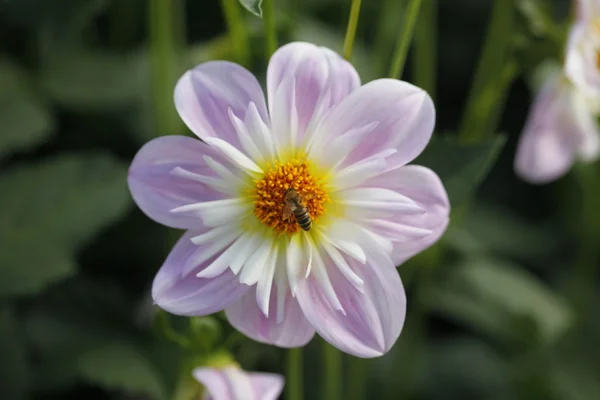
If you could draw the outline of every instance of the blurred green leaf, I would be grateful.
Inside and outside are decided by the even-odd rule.
[[[43,101],[31,88],[31,83],[27,76],[14,65],[5,60],[0,60],[0,123],[2,131],[0,135],[0,158],[14,151],[19,151],[44,142],[54,128],[54,120]]]
[[[507,209],[496,208],[475,203],[464,216],[460,225],[451,225],[445,236],[446,243],[465,254],[486,253],[508,256],[519,259],[536,260],[549,254],[549,249],[555,249],[557,245],[557,239],[547,227],[528,223],[515,215]]]
[[[476,339],[464,337],[441,340],[432,346],[426,354],[426,371],[420,383],[418,393],[425,398],[451,400],[476,399],[499,400],[515,398],[514,390],[505,371],[506,364],[501,358],[489,345]]]
[[[12,310],[7,307],[4,307],[0,309],[0,396],[1,399],[19,400],[28,398],[29,387],[29,367],[27,359],[26,350],[21,336],[17,326],[17,320]]]
[[[135,314],[131,298],[125,294],[121,288],[104,280],[77,277],[55,285],[39,295],[31,305],[26,315],[26,326],[29,339],[41,358],[71,357],[104,343],[109,339],[123,338],[135,332],[134,326]]]
[[[7,17],[12,23],[16,23],[31,27],[39,27],[39,24],[50,23],[58,27],[73,27],[73,25],[79,25],[90,20],[105,7],[108,2],[107,0],[54,0],[51,2],[44,0],[5,0],[3,5]]]
[[[426,149],[414,162],[414,164],[426,166],[436,172],[440,177],[449,195],[450,203],[454,207],[467,200],[472,193],[484,179],[496,161],[506,141],[505,137],[499,135],[489,140],[475,144],[464,144],[459,142],[456,137],[433,137]]]
[[[170,344],[158,341],[150,333],[150,326],[139,326],[138,319],[139,308],[136,301],[121,288],[105,280],[80,277],[66,281],[54,286],[36,298],[30,306],[25,316],[26,333],[31,346],[35,349],[37,360],[35,367],[36,387],[46,390],[54,390],[61,389],[79,379],[84,378],[114,388],[121,385],[111,371],[105,372],[101,371],[104,360],[97,354],[101,349],[112,349],[116,346],[125,346],[133,348],[125,352],[126,365],[134,364],[132,382],[120,388],[135,392],[140,391],[140,386],[154,368],[158,370],[156,382],[149,385],[150,394],[161,394],[164,390],[163,385],[172,391],[178,378],[180,350]],[[120,358],[112,360],[116,365],[122,362]],[[130,379],[121,371],[122,379]],[[110,350],[113,357],[115,352]],[[131,357],[132,352],[137,354]]]
[[[561,297],[524,269],[507,262],[481,257],[466,260],[453,269],[449,277],[432,290],[429,300],[435,309],[484,331],[501,340],[511,340],[518,339],[523,343],[535,343],[548,344],[560,337],[571,325],[573,321],[572,311]],[[533,332],[528,328],[529,323],[533,325]]]
[[[249,11],[255,15],[262,18],[262,4],[263,0],[239,0],[240,4]]]
[[[154,399],[167,399],[167,390],[162,382],[162,378],[155,367],[151,362],[135,344],[126,342],[117,342],[95,348],[83,354],[79,358],[78,367],[83,378],[89,381],[109,389],[124,390],[132,393],[145,394]]]
[[[600,321],[597,310],[600,306],[600,296],[596,297],[589,305],[576,329],[573,329],[565,338],[558,343],[552,355],[548,373],[548,385],[556,394],[556,399],[583,400],[600,398],[600,381],[597,376],[600,369]]]
[[[120,110],[128,106],[133,110],[144,94],[150,95],[144,92],[149,86],[149,73],[147,61],[143,53],[131,53],[123,54],[85,50],[73,50],[66,52],[59,52],[48,59],[40,77],[42,87],[46,90],[49,96],[63,106],[75,110]]]
[[[77,249],[99,231],[123,215],[130,203],[126,182],[126,167],[109,156],[98,154],[61,156],[36,165],[21,165],[0,177],[0,227],[0,241],[9,251],[0,253],[0,296],[33,294],[46,286],[73,273],[75,268],[74,253]]]

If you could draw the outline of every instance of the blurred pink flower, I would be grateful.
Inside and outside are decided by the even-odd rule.
[[[205,142],[182,136],[161,137],[146,144],[135,157],[130,169],[129,186],[136,203],[147,215],[162,224],[187,230],[175,247],[156,276],[152,290],[154,301],[166,311],[181,315],[207,315],[224,309],[231,324],[252,339],[284,347],[304,346],[317,331],[324,339],[345,352],[362,357],[377,357],[390,349],[399,335],[405,319],[406,295],[395,267],[432,244],[445,232],[450,208],[445,190],[436,174],[423,166],[406,165],[422,152],[431,137],[436,115],[431,98],[421,89],[400,80],[380,79],[361,86],[358,74],[351,65],[333,51],[306,43],[294,43],[281,47],[271,58],[267,73],[268,107],[260,85],[251,73],[239,65],[222,61],[207,62],[185,73],[175,88],[175,102],[178,112],[191,130]],[[284,219],[286,189],[294,188],[304,199],[313,223],[309,231],[302,230],[293,214]]]
[[[193,377],[206,388],[206,392],[203,398],[205,400],[276,400],[282,391],[284,384],[284,380],[282,376],[277,374],[261,373],[248,373],[234,366],[229,366],[221,369],[213,368],[198,368],[193,371]]]
[[[565,67],[565,74],[577,88],[581,93],[586,95],[595,105],[596,110],[600,104],[600,1],[596,0],[577,0],[577,19],[570,31],[566,52]]]
[[[600,134],[593,112],[590,108],[589,99],[573,86],[559,71],[549,77],[535,99],[518,146],[515,162],[515,168],[518,175],[528,182],[541,184],[557,179],[566,173],[577,159],[588,162],[597,158],[600,151]]]

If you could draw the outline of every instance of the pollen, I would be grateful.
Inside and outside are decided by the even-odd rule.
[[[260,222],[270,227],[278,234],[282,235],[286,234],[291,235],[302,231],[293,214],[284,219],[285,195],[286,191],[291,188],[295,189],[301,197],[302,204],[307,207],[314,226],[325,213],[327,204],[330,200],[326,190],[325,180],[318,177],[316,173],[311,173],[311,166],[309,161],[303,158],[297,158],[284,163],[275,163],[266,168],[263,177],[256,180],[252,195],[254,203],[254,214]]]

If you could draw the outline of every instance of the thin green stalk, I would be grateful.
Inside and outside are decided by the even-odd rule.
[[[178,14],[183,12],[182,8],[177,6],[178,0],[150,0],[149,5],[150,52],[154,106],[156,132],[161,135],[178,133],[181,128],[181,122],[172,104],[172,94],[179,70],[178,44],[180,40],[177,22],[184,19]]]
[[[382,0],[383,2],[380,8],[378,22],[375,26],[376,31],[373,49],[374,53],[374,57],[373,58],[377,60],[377,72],[381,74],[387,74],[387,65],[389,61],[389,54],[390,50],[393,45],[390,40],[389,32],[392,31],[394,24],[397,24],[397,17],[400,13],[400,7],[405,0]]]
[[[361,400],[365,399],[366,393],[366,388],[368,372],[368,360],[347,355],[348,375],[345,399],[350,400]]]
[[[342,392],[342,353],[327,342],[323,342],[324,347],[323,350],[325,374],[324,373],[323,392],[323,400],[341,400]]]
[[[263,17],[265,29],[266,41],[266,54],[267,62],[271,56],[276,50],[278,45],[277,40],[277,29],[275,19],[275,13],[274,0],[263,0]]]
[[[435,99],[436,85],[437,49],[437,0],[423,0],[418,23],[415,29],[413,66],[412,69],[415,84],[428,92],[431,97]]]
[[[240,64],[248,66],[250,58],[248,35],[242,11],[237,0],[221,0],[221,4],[228,28],[230,38],[236,59]]]
[[[174,330],[171,324],[169,316],[165,311],[160,310],[157,314],[158,326],[162,334],[169,340],[173,342],[178,344],[181,348],[188,349],[191,347],[190,339]]]
[[[397,42],[392,61],[389,73],[389,77],[394,78],[400,78],[403,70],[407,55],[412,39],[415,26],[419,13],[419,11],[422,0],[410,0],[407,8],[400,35]]]
[[[486,125],[486,121],[493,113],[494,103],[486,107],[481,106],[481,97],[485,95],[489,96],[491,91],[496,89],[498,78],[504,68],[509,56],[512,35],[511,30],[514,14],[514,0],[493,1],[493,9],[482,53],[460,125],[459,134],[460,139],[466,143],[476,142],[492,133],[483,129]]]
[[[360,12],[361,0],[352,0],[351,8],[347,27],[346,34],[344,42],[343,55],[346,60],[350,60],[351,56],[357,28],[359,17]]]
[[[304,400],[303,389],[303,357],[302,348],[294,348],[287,351],[287,359],[286,382],[285,388],[286,392],[286,400]]]
[[[579,224],[581,228],[578,251],[572,278],[568,288],[574,305],[582,311],[586,311],[585,305],[590,304],[594,294],[600,260],[597,240],[600,233],[600,211],[597,205],[600,193],[597,188],[598,184],[598,175],[593,165],[577,165],[574,172],[580,186],[581,196],[580,219]]]
[[[502,67],[494,85],[490,85],[489,89],[482,96],[482,100],[479,104],[479,109],[483,110],[488,109],[487,116],[479,121],[482,125],[475,127],[476,131],[483,132],[492,133],[496,130],[508,96],[508,89],[519,73],[518,63],[513,59],[509,59]]]

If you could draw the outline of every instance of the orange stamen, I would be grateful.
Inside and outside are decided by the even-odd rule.
[[[294,159],[285,163],[277,163],[269,167],[262,178],[256,181],[256,185],[252,192],[254,200],[254,214],[262,223],[272,228],[279,234],[294,234],[302,230],[293,217],[284,220],[283,215],[284,203],[284,194],[289,188],[293,188],[303,196],[312,195],[303,202],[308,208],[311,217],[315,223],[319,216],[323,215],[325,211],[324,203],[331,202],[324,188],[324,181],[311,174],[308,161],[303,159]]]

